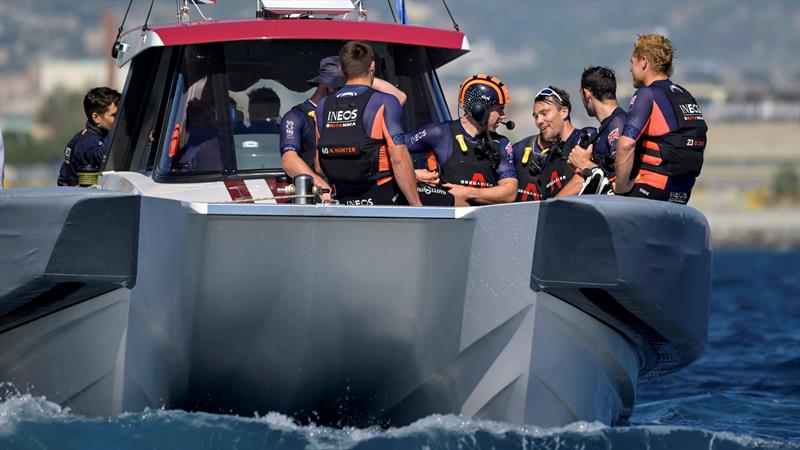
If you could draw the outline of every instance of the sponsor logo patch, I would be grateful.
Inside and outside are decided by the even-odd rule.
[[[670,202],[682,204],[686,204],[688,201],[688,193],[686,192],[670,192],[668,201]]]
[[[327,117],[326,124],[326,128],[341,128],[355,126],[360,112],[356,109],[352,110],[347,110],[329,111]]]

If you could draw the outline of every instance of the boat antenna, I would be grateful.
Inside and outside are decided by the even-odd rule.
[[[131,8],[133,0],[130,0],[128,5],[124,16],[120,26],[118,29],[117,35],[113,44],[111,54],[112,54],[112,58],[116,59],[119,52],[120,42],[119,44],[119,39],[124,28],[125,23],[129,12]]]
[[[446,0],[442,0],[445,7],[453,23],[454,28],[456,31],[460,31],[459,27],[455,20],[454,19],[452,14],[446,2]]]
[[[397,23],[397,19],[394,12],[391,2],[391,0],[387,0],[387,3],[389,7],[389,9],[393,18],[394,23]]]
[[[189,8],[186,0],[176,0],[177,7],[178,11],[177,12],[177,16],[179,23],[184,24],[188,22],[189,18],[188,14],[189,12]]]
[[[148,23],[154,3],[155,0],[151,0],[150,6],[144,23],[142,27],[142,37],[143,41],[144,41],[146,34],[149,28],[148,27]]]

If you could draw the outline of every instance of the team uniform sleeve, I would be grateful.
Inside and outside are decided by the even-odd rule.
[[[406,144],[404,131],[402,125],[402,108],[396,97],[386,94],[382,94],[384,108],[383,112],[384,118],[384,137],[390,145],[402,145]]]
[[[405,143],[411,153],[423,153],[432,150],[436,150],[444,136],[442,128],[439,124],[431,123],[433,124],[428,124],[412,132],[405,135]]]
[[[615,154],[617,146],[621,133],[625,126],[626,120],[626,116],[621,116],[621,115],[612,119],[608,127],[609,131],[607,140],[607,144],[610,154]]]
[[[637,141],[649,121],[652,113],[653,99],[652,89],[646,87],[638,90],[631,100],[626,121],[621,134]]]
[[[305,129],[306,121],[301,112],[296,109],[290,109],[281,120],[280,133],[280,154],[282,155],[290,151],[300,153],[302,149],[302,140]]]
[[[499,180],[507,178],[517,178],[514,162],[513,146],[507,138],[504,137],[500,139],[501,155],[500,162],[496,170]]]

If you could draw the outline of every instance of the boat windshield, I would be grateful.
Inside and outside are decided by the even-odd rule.
[[[337,54],[344,42],[319,40],[295,41],[255,41],[191,45],[176,53],[175,72],[171,87],[170,100],[164,107],[163,135],[155,169],[155,177],[188,179],[195,175],[207,180],[209,176],[280,171],[279,134],[281,117],[293,107],[309,98],[314,90],[306,81],[318,75],[320,59]],[[408,96],[403,119],[405,130],[409,131],[427,123],[449,119],[449,115],[425,48],[382,43],[371,43],[376,55],[377,75],[400,87]]]

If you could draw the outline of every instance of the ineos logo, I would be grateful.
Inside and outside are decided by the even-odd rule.
[[[327,119],[328,121],[335,122],[347,121],[356,120],[358,117],[358,109],[353,110],[335,111],[329,111]]]
[[[680,104],[679,107],[683,114],[701,114],[701,110],[697,104]]]

